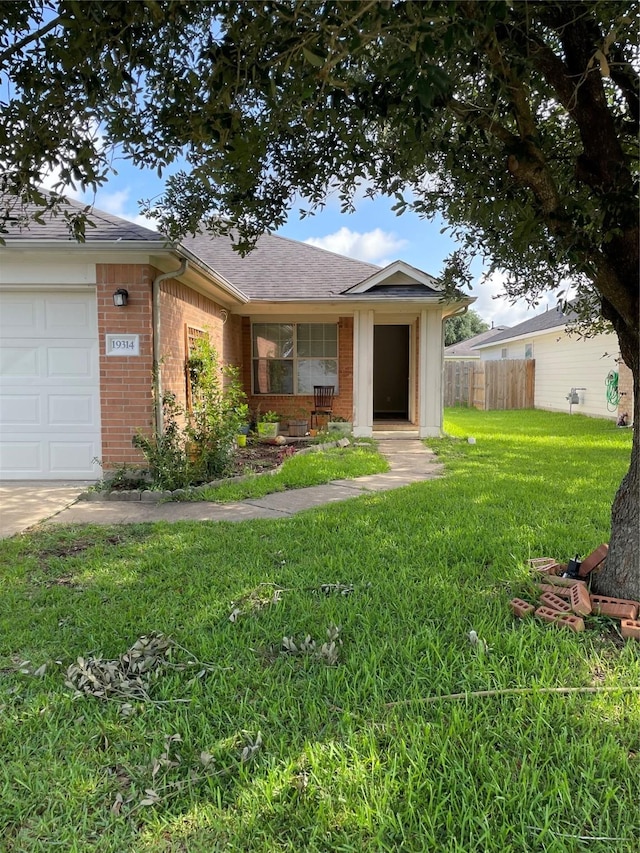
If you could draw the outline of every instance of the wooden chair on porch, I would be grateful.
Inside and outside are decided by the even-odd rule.
[[[335,386],[332,385],[328,386],[314,385],[314,406],[311,412],[311,428],[314,428],[314,418],[315,420],[315,429],[318,425],[318,418],[321,417],[329,421],[332,413]]]

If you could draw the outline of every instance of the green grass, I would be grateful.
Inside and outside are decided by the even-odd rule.
[[[366,446],[364,442],[360,445],[343,448],[333,448],[320,452],[314,452],[296,455],[285,460],[280,470],[273,474],[249,475],[249,479],[239,483],[230,483],[214,488],[205,488],[198,490],[197,499],[222,503],[260,497],[272,493],[324,484],[337,479],[349,479],[371,474],[387,471],[389,466],[385,459],[377,451],[374,444]]]
[[[245,851],[441,851],[463,853],[638,853],[640,832],[640,695],[622,689],[640,684],[640,643],[623,643],[605,619],[589,619],[587,632],[578,635],[511,619],[508,599],[533,592],[525,561],[530,556],[583,554],[608,538],[609,504],[629,460],[630,434],[602,421],[536,412],[481,413],[449,411],[445,427],[454,438],[433,442],[448,471],[443,478],[310,511],[282,521],[233,524],[181,523],[108,528],[51,529],[0,543],[4,589],[0,604],[0,749],[0,850],[27,852],[55,849],[109,853]],[[156,631],[166,634],[209,666],[167,670],[149,689],[153,702],[131,702],[133,713],[123,716],[120,702],[75,697],[65,685],[65,668],[81,654],[117,658],[142,634]],[[338,664],[329,667],[321,656],[281,654],[282,637],[323,641],[330,625],[341,625]],[[424,702],[447,693],[528,687],[528,693]],[[615,687],[614,692],[564,695],[541,693],[545,687]],[[264,744],[251,761],[239,760],[260,732]],[[488,653],[468,643],[472,628],[489,645]],[[338,588],[319,589],[324,583],[353,585],[351,595]],[[186,663],[191,656],[178,648],[173,662]],[[44,677],[29,675],[46,662]]]

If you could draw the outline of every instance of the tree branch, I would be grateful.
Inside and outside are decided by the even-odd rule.
[[[41,38],[57,26],[63,20],[62,16],[58,16],[40,29],[28,34],[0,54],[0,64],[2,64],[25,46],[31,42]]]

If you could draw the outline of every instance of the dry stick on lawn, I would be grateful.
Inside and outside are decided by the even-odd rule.
[[[480,697],[489,697],[507,695],[544,694],[596,693],[609,692],[640,692],[640,686],[615,687],[611,686],[601,686],[599,687],[567,687],[545,688],[511,688],[466,692],[428,697],[422,697],[386,703],[384,707],[394,707],[411,704],[415,702],[431,704],[438,701],[466,699]]]

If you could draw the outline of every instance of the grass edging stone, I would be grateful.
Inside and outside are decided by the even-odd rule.
[[[146,489],[101,491],[97,490],[84,492],[79,495],[78,501],[102,502],[136,502],[157,503],[161,502],[191,500],[206,489],[245,482],[256,477],[272,476],[282,471],[283,463],[265,472],[252,472],[248,474],[221,478],[195,486],[173,490],[160,490]],[[297,451],[296,455],[304,455],[309,453],[325,451],[337,447],[347,447],[350,443],[349,439],[342,438],[303,448]]]

